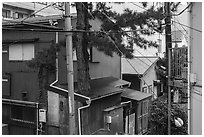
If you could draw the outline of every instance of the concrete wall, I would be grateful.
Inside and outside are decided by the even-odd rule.
[[[190,48],[190,56],[191,62],[190,73],[192,73],[196,74],[196,85],[194,86],[192,86],[191,95],[191,118],[190,133],[194,135],[201,135],[202,133],[202,33],[194,30],[192,29],[190,29],[190,35],[191,39]],[[196,29],[202,31],[202,3],[200,2],[194,2],[191,10],[190,17],[190,25],[191,27]]]

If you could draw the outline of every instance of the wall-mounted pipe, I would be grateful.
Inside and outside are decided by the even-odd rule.
[[[79,131],[80,136],[81,134],[81,120],[80,116],[81,118],[80,112],[81,110],[89,107],[91,103],[91,99],[89,97],[76,93],[74,93],[74,95],[79,96],[83,98],[87,99],[87,103],[86,101],[87,105],[85,106],[79,107],[78,110],[78,117]],[[58,51],[56,54],[56,80],[50,84],[50,86],[57,89],[68,93],[68,90],[58,87],[53,84],[56,84],[58,82],[59,74],[58,59]],[[56,32],[56,45],[58,42],[58,32]]]
[[[190,47],[191,43],[191,31],[189,28],[188,41],[188,73],[187,71],[188,75],[187,90],[187,96],[188,100],[187,109],[188,113],[187,111],[188,115],[188,133],[190,136],[191,132],[191,86],[190,79],[191,63],[190,64],[191,58],[190,54],[191,50],[191,45]],[[190,27],[191,23],[191,5],[188,10],[188,17],[187,15],[188,20],[188,24]]]
[[[39,110],[38,112],[39,106],[39,105],[40,104],[36,103],[36,135],[38,135],[38,120],[39,122],[38,114]]]
[[[80,114],[82,109],[88,108],[90,106],[91,102],[91,101],[90,99],[86,106],[81,106],[83,107],[78,108],[78,121],[79,131],[79,135],[82,135],[81,122],[81,114]]]

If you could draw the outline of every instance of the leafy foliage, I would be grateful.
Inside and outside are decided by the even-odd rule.
[[[90,12],[93,16],[91,18],[96,17],[102,20],[103,23],[101,31],[103,32],[104,31],[108,33],[104,34],[94,34],[90,35],[91,40],[94,40],[90,42],[92,46],[96,46],[100,51],[104,51],[107,55],[112,55],[111,51],[112,52],[116,52],[120,55],[122,50],[122,52],[126,57],[131,58],[133,57],[133,46],[136,45],[142,48],[151,47],[149,46],[158,47],[158,45],[156,42],[148,40],[144,38],[144,35],[151,35],[155,33],[156,32],[162,32],[160,24],[165,17],[163,13],[163,7],[157,8],[158,9],[153,8],[153,6],[149,9],[143,12],[139,12],[128,9],[124,9],[124,13],[120,14],[113,11],[112,11],[111,7],[107,6],[106,2],[98,2],[100,3],[96,3],[96,9],[94,9],[90,8]],[[146,4],[144,1],[143,6],[147,6],[147,2]],[[131,32],[125,32],[125,30],[129,30]],[[123,44],[125,40],[127,44]],[[117,47],[114,45],[116,43]],[[117,48],[118,46],[119,50]],[[159,28],[160,30],[157,29]]]
[[[151,107],[150,105],[150,110],[149,125],[150,133],[148,134],[155,135],[167,135],[168,133],[168,106],[167,102],[160,100],[162,99],[158,99],[153,101]],[[187,115],[185,111],[183,110],[181,106],[173,104],[171,107],[171,134],[174,135],[186,135],[187,133]],[[184,123],[183,126],[179,127],[176,126],[174,122],[174,118],[175,118],[178,117],[182,119]]]
[[[49,48],[48,49],[44,49],[36,54],[35,58],[34,58],[30,61],[28,61],[26,62],[27,66],[31,67],[29,68],[40,69],[38,68],[42,67],[48,70],[50,74],[51,73],[54,73],[56,69],[55,61],[56,59],[56,53],[59,49],[57,48],[56,44],[51,44]]]

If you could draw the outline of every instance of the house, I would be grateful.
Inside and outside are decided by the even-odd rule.
[[[158,59],[158,57],[139,56],[137,57],[132,58],[134,59],[130,59],[122,58],[122,79],[127,81],[131,82],[130,88],[141,92],[153,94],[154,98],[156,98],[161,94],[163,87],[162,89],[162,84],[157,78],[156,72],[155,70],[155,66]]]
[[[47,107],[42,107],[38,100],[40,90],[39,85],[38,72],[34,69],[29,68],[26,64],[26,61],[28,61],[35,57],[38,52],[50,48],[50,45],[64,40],[64,33],[56,32],[56,31],[64,29],[63,18],[60,14],[55,16],[50,16],[30,18],[23,22],[20,20],[14,20],[11,22],[4,22],[2,29],[2,54],[3,94],[3,112],[10,112],[4,115],[7,119],[4,123],[9,125],[9,134],[68,134],[68,114],[67,97],[68,93],[67,88],[65,51],[65,47],[61,46],[56,63],[57,70],[56,73],[49,76],[49,82],[50,86],[47,87],[47,97],[44,103],[47,104]],[[107,129],[113,134],[119,132],[123,133],[123,105],[121,105],[121,94],[123,90],[122,87],[129,85],[129,82],[120,79],[121,77],[121,57],[116,54],[110,57],[99,51],[95,48],[90,50],[91,57],[89,65],[90,67],[91,89],[94,93],[90,96],[85,96],[77,93],[77,87],[75,87],[76,121],[76,133],[83,134],[91,134],[98,130]],[[27,111],[30,107],[35,109],[31,109],[36,116],[29,116],[35,119],[34,121],[24,120]],[[98,29],[101,23],[99,19],[94,21],[90,19],[93,29]],[[77,60],[73,60],[74,66],[74,81],[77,82]],[[16,118],[11,119],[10,115],[15,115],[17,108],[20,116]],[[73,15],[72,20],[73,29],[75,29],[76,20],[76,16]],[[28,123],[33,127],[25,132]],[[107,118],[111,119],[111,123],[107,123]],[[57,25],[50,24],[50,20]],[[28,104],[36,104],[40,104],[31,106]],[[12,125],[11,121],[15,122],[15,125]],[[48,30],[53,30],[50,32],[45,32]],[[10,106],[13,110],[9,111]],[[34,30],[40,30],[42,31],[31,31]],[[19,107],[19,100],[21,105]],[[27,106],[24,108],[21,106]]]
[[[192,28],[188,28],[190,33],[189,34],[189,39],[190,37],[189,44],[189,48],[188,52],[190,53],[189,55],[188,66],[189,64],[188,73],[188,88],[189,98],[188,103],[189,101],[188,115],[189,119],[188,120],[188,133],[192,135],[202,135],[202,128],[203,130],[202,123],[202,3],[200,2],[194,2],[190,3],[192,4],[189,9],[189,15],[188,13],[189,19],[188,25]]]
[[[62,11],[58,9],[53,7],[54,6],[50,6],[46,8],[45,9],[38,12],[37,11],[47,6],[43,4],[35,2],[3,2],[2,11],[3,21],[11,20],[15,19],[19,19],[26,18],[32,14],[34,14],[33,16],[37,17],[38,16],[45,16],[58,15],[62,14]]]
[[[76,125],[77,127],[75,132],[78,134],[94,134],[98,131],[103,129],[110,130],[110,134],[114,134],[118,132],[124,133],[123,126],[123,107],[121,104],[121,94],[123,90],[120,88],[129,84],[129,82],[120,79],[121,77],[121,68],[120,70],[121,62],[121,57],[114,53],[113,57],[108,56],[94,48],[93,47],[90,51],[91,56],[89,66],[90,67],[89,71],[91,79],[91,89],[92,95],[88,96],[82,95],[77,93],[77,85],[75,88],[75,95],[74,93],[75,101],[75,111]],[[58,58],[58,73],[57,80],[53,83],[52,83],[48,89],[48,103],[50,99],[50,103],[48,105],[48,117],[51,117],[50,126],[51,124],[50,131],[53,131],[52,134],[67,134],[67,123],[63,122],[68,118],[66,107],[66,100],[68,92],[67,89],[67,81],[65,75],[67,73],[65,55],[65,47],[61,47]],[[90,24],[92,25],[92,29],[97,30],[99,29],[101,24],[102,24],[100,20],[96,19],[97,20],[90,20]],[[74,59],[73,66],[74,64],[74,81],[76,86],[77,79],[77,62],[76,58],[72,58]],[[107,118],[111,119],[111,123],[107,123]],[[54,115],[50,112],[56,112]],[[55,106],[60,103],[59,107]],[[73,29],[75,26],[73,23]],[[56,103],[51,103],[51,101],[54,102]],[[61,109],[63,105],[63,109]]]
[[[124,92],[122,94],[122,102],[129,102],[130,105],[124,107],[124,111],[123,115],[125,128],[125,133],[132,135],[138,134],[142,135],[147,134],[148,130],[148,122],[149,110],[149,106],[151,103],[152,98],[152,94],[148,93],[145,93],[128,88],[126,88]]]
[[[93,134],[99,130],[104,129],[108,129],[112,135],[118,132],[124,133],[123,128],[123,105],[121,105],[121,93],[124,91],[119,87],[127,85],[130,83],[114,77],[104,77],[102,78],[92,79],[90,85],[91,83],[91,90],[92,94],[90,96],[86,96],[78,94],[77,91],[75,93],[75,104],[79,104],[75,106],[75,114],[77,130],[76,132],[81,135]],[[50,100],[48,111],[55,111],[55,115],[51,116],[52,120],[50,122],[53,126],[52,130],[53,134],[63,134],[59,132],[66,132],[68,129],[60,129],[60,126],[63,125],[61,122],[65,122],[63,120],[59,120],[65,118],[59,113],[68,113],[65,109],[66,103],[66,99],[68,95],[67,84],[57,84],[49,86],[49,91],[49,97],[48,101]],[[107,120],[108,116],[111,119],[111,123],[108,123]],[[54,106],[57,102],[61,104],[60,106]],[[59,126],[59,130],[53,130],[53,129]],[[74,90],[77,90],[77,86],[76,85]],[[64,123],[64,124],[65,127],[68,124]]]
[[[20,23],[16,22],[12,23],[9,22],[2,25],[2,99],[2,112],[6,115],[3,115],[4,123],[8,124],[9,134],[39,134],[38,130],[39,126],[38,124],[40,119],[37,118],[40,116],[40,105],[30,105],[39,103],[38,99],[40,92],[38,76],[38,72],[34,69],[29,68],[25,63],[35,57],[37,53],[45,49],[48,49],[53,42],[56,38],[56,32],[48,33],[25,31],[20,31],[17,29],[28,29],[32,28],[34,29],[38,28],[48,30],[46,29],[51,29],[56,30],[56,27],[52,27],[50,26],[25,23]],[[50,84],[55,78],[54,74],[50,75],[49,80]]]

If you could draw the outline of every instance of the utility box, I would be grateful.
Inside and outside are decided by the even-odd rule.
[[[46,122],[46,110],[44,109],[39,109],[39,122]]]
[[[124,133],[123,128],[123,108],[120,104],[119,106],[115,106],[108,108],[104,110],[104,128],[109,130],[111,134],[112,133],[113,134]]]

